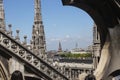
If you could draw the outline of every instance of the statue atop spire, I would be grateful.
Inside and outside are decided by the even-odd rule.
[[[3,0],[0,0],[0,27],[2,30],[6,30],[5,25],[5,16],[3,4]]]
[[[39,54],[36,55],[39,55],[44,54],[46,49],[45,35],[44,31],[44,27],[42,22],[41,9],[41,0],[33,0],[35,1],[35,5],[33,6],[35,6],[34,11],[35,11],[34,18],[34,22],[32,34],[32,43],[33,51],[36,53],[37,50],[37,54],[39,51]]]

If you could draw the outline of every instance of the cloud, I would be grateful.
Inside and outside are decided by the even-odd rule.
[[[92,40],[85,37],[79,36],[74,36],[66,35],[63,37],[51,37],[47,38],[47,46],[49,50],[51,49],[55,49],[55,51],[58,47],[59,40],[60,42],[61,40],[62,48],[65,49],[70,49],[75,48],[75,44],[78,43],[80,48],[84,48],[91,44],[92,42]]]
[[[50,41],[60,41],[60,39],[56,38],[51,38]]]
[[[58,41],[65,42],[70,40],[70,35],[67,35],[63,37],[51,37],[47,38],[47,41],[54,42]]]
[[[70,38],[70,35],[66,35],[66,38]]]

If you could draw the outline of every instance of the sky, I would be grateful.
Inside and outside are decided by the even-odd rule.
[[[41,0],[42,10],[42,17],[45,33],[47,50],[57,50],[58,48],[59,40],[61,43],[63,51],[64,50],[68,49],[69,50],[75,48],[76,43],[77,43],[79,48],[85,48],[90,45],[92,44],[93,36],[92,38],[93,33],[92,31],[93,25],[93,21],[91,17],[84,11],[78,8],[71,6],[63,6],[61,0]],[[4,0],[5,17],[6,25],[11,24],[12,24],[13,35],[16,35],[16,30],[20,30],[20,34],[21,40],[23,40],[23,36],[26,35],[28,36],[27,40],[30,41],[32,36],[32,27],[34,23],[34,0]]]

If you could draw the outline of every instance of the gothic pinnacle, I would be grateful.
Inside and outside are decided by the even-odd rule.
[[[0,29],[5,30],[6,30],[5,25],[5,15],[3,5],[3,0],[0,0]]]
[[[46,46],[45,38],[44,27],[42,21],[41,8],[41,0],[34,0],[34,12],[35,10],[34,14],[35,12],[34,17],[34,23],[32,33],[32,43],[33,51],[36,51],[34,52],[38,51],[40,53],[37,55],[45,53],[46,48],[45,44]]]
[[[41,8],[41,0],[34,0],[35,2],[34,3],[35,11],[34,22],[37,23],[42,23]]]

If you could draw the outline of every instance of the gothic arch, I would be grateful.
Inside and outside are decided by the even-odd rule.
[[[91,0],[93,1],[89,0],[91,1],[87,0],[62,0],[63,4],[63,5],[67,5],[72,6],[79,8],[83,10],[90,15],[96,24],[98,28],[98,30],[100,34],[101,42],[101,44],[102,48],[106,40],[107,36],[107,34],[109,34],[108,28],[111,28],[118,24],[119,24],[119,20],[117,19],[120,19],[119,13],[120,14],[119,8],[120,4],[118,0],[105,0],[107,1],[99,0]],[[114,9],[114,14],[113,12]]]
[[[82,9],[90,15],[96,24],[98,28],[99,34],[100,32],[101,48],[102,48],[100,61],[96,70],[95,71],[94,75],[96,76],[97,80],[102,80],[100,79],[109,80],[108,78],[110,73],[115,71],[116,70],[120,69],[120,65],[119,61],[120,59],[118,54],[120,54],[120,42],[119,38],[120,40],[119,34],[120,36],[120,1],[118,0],[62,0],[63,4],[63,5],[67,5],[74,6],[78,8]]]
[[[9,80],[7,71],[6,70],[4,66],[0,60],[0,76],[1,80]]]

